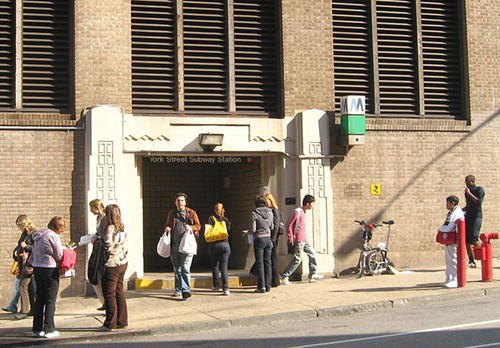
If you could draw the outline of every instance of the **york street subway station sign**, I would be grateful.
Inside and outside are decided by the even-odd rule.
[[[238,164],[242,163],[253,164],[253,157],[222,156],[150,156],[146,158],[149,159],[150,163],[180,164],[205,164],[209,165],[220,164]]]

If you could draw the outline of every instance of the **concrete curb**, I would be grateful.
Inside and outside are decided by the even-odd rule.
[[[0,343],[0,347],[36,346],[41,345],[46,345],[66,343],[89,341],[89,342],[102,339],[108,339],[119,336],[120,337],[132,337],[147,336],[152,335],[151,330],[147,329],[142,329],[138,330],[122,331],[118,331],[107,333],[102,333],[100,332],[92,333],[86,336],[70,337],[61,337],[52,339],[38,338],[26,338],[18,341],[12,340],[8,342],[4,343]]]
[[[477,298],[500,295],[500,287],[496,288],[468,290],[457,292],[450,291],[445,294],[388,300],[362,304],[296,311],[285,312],[267,315],[229,319],[216,321],[208,321],[160,326],[145,329],[129,330],[120,330],[108,333],[92,332],[87,336],[63,337],[49,340],[45,339],[24,338],[18,341],[14,339],[0,339],[0,347],[43,345],[54,343],[89,342],[100,340],[108,340],[117,337],[123,338],[145,336],[215,330],[236,327],[246,327],[265,324],[271,324],[279,322],[328,317],[337,317],[359,313],[396,309],[412,306],[430,304],[438,302],[454,301],[466,298]]]
[[[198,331],[203,331],[236,327],[243,327],[266,324],[270,324],[283,321],[292,321],[296,318],[302,319],[312,319],[324,317],[341,316],[367,312],[396,309],[410,306],[430,304],[438,302],[452,301],[470,297],[476,298],[490,296],[495,296],[500,294],[500,288],[493,288],[491,289],[480,289],[465,291],[458,293],[453,293],[452,290],[446,294],[408,298],[402,298],[363,304],[325,308],[318,308],[313,310],[293,311],[269,315],[257,316],[218,321],[200,322],[189,324],[183,324],[152,328],[150,329],[152,334],[168,334]]]

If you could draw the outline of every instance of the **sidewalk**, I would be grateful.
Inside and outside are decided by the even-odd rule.
[[[133,335],[150,335],[156,333],[168,333],[206,330],[218,328],[259,324],[289,319],[293,311],[302,318],[312,318],[324,316],[337,316],[359,312],[377,310],[389,310],[396,307],[419,304],[453,298],[461,298],[500,295],[500,281],[495,279],[500,268],[500,260],[496,259],[493,262],[494,282],[481,282],[481,268],[467,270],[467,284],[465,288],[448,289],[439,286],[444,279],[444,269],[434,269],[418,270],[408,274],[369,276],[360,278],[348,277],[339,279],[329,278],[330,274],[325,274],[325,278],[315,283],[295,282],[288,286],[282,285],[269,293],[261,294],[254,293],[255,286],[243,286],[231,289],[231,295],[227,296],[199,287],[193,288],[193,296],[187,301],[170,297],[172,290],[167,289],[127,291],[129,318],[129,328],[106,333],[96,331],[104,319],[103,313],[96,310],[99,305],[97,299],[81,297],[63,298],[58,299],[56,314],[56,325],[61,334],[57,341],[75,341],[94,340],[106,337]],[[47,339],[30,338],[32,318],[16,321],[11,314],[0,314],[0,346],[15,346],[47,343]]]

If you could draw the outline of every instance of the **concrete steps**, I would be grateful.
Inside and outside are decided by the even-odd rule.
[[[173,273],[169,272],[170,273],[145,273],[143,277],[135,279],[134,285],[136,290],[168,289],[175,289]],[[229,288],[234,287],[251,286],[256,285],[256,277],[251,276],[247,273],[237,273],[229,272]],[[193,288],[204,288],[209,289],[212,285],[212,275],[208,272],[193,272],[191,275],[191,279],[190,286]]]

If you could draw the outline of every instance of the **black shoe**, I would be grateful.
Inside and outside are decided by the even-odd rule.
[[[102,304],[102,306],[97,308],[97,310],[102,311],[104,311],[106,309],[104,304],[103,306]]]
[[[182,294],[182,298],[185,299],[187,299],[191,297],[191,293],[189,292],[183,292]]]
[[[270,292],[271,291],[270,287],[266,287],[265,292]]]
[[[264,289],[257,289],[253,292],[258,293],[264,293],[267,291]]]

